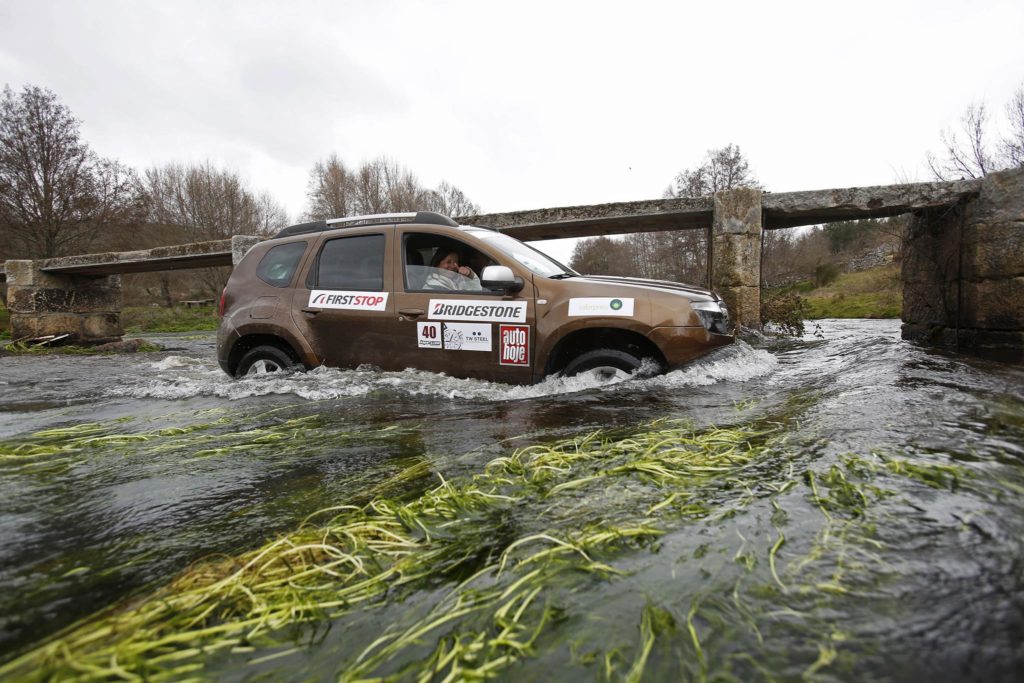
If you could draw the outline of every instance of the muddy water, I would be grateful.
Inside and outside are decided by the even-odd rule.
[[[626,440],[658,420],[680,420],[696,432],[716,426],[771,429],[770,454],[722,488],[749,492],[739,498],[710,493],[704,516],[660,521],[658,544],[621,549],[606,559],[617,573],[597,579],[562,580],[550,599],[561,617],[545,626],[543,643],[500,674],[510,678],[550,678],[551,667],[582,678],[626,678],[639,660],[644,677],[883,679],[1017,679],[1024,668],[1024,377],[1021,367],[931,351],[901,341],[894,321],[827,321],[802,340],[753,340],[725,349],[681,371],[606,387],[558,378],[533,387],[511,387],[417,372],[319,370],[289,377],[228,380],[215,364],[212,336],[182,335],[154,339],[169,349],[157,354],[84,358],[26,357],[0,360],[0,663],[31,650],[71,623],[156,590],[198,560],[216,554],[237,555],[296,528],[307,515],[330,505],[366,503],[374,486],[414,464],[427,463],[431,480],[410,484],[404,495],[414,496],[441,478],[458,481],[482,472],[486,463],[532,444],[549,444],[596,431]],[[415,610],[416,595],[333,620],[331,633],[269,663],[251,664],[246,654],[209,659],[206,675],[335,678],[356,658],[351,632],[371,633]],[[506,511],[525,533],[570,533],[570,520],[623,513],[623,500],[655,490],[641,477],[609,501],[579,497],[576,516],[548,517],[549,504]],[[667,615],[644,656],[643,614]],[[377,673],[411,672],[422,653],[407,653],[405,667]]]

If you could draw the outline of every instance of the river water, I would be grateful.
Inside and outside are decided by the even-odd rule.
[[[467,549],[445,569],[394,582],[363,602],[303,612],[225,645],[161,645],[169,677],[349,679],[364,676],[467,678],[471,669],[508,679],[618,679],[1019,680],[1024,670],[1024,367],[920,348],[900,339],[898,321],[810,322],[804,339],[757,338],[738,343],[677,372],[603,387],[560,378],[532,387],[512,387],[411,371],[327,370],[274,378],[228,379],[216,366],[212,334],[151,337],[165,352],[122,356],[0,358],[0,665],[0,677],[66,676],[76,668],[40,654],[44,645],[133,610],[177,591],[175,578],[218,557],[226,564],[297,531],[308,516],[330,506],[409,505],[424,519],[416,551],[441,545]],[[487,488],[486,502],[435,518],[422,501]],[[479,596],[536,585],[511,617]],[[657,463],[703,448],[700,457],[667,472]],[[220,604],[204,625],[242,617]],[[313,592],[338,591],[322,574]],[[77,675],[103,677],[98,669],[78,668]]]

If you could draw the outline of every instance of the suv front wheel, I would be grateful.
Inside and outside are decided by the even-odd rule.
[[[289,372],[297,369],[297,365],[286,352],[274,346],[264,345],[255,347],[244,354],[234,375],[239,378],[247,376],[260,375],[276,372]]]
[[[591,374],[597,379],[602,382],[610,383],[624,380],[640,369],[642,362],[640,358],[628,352],[616,349],[599,348],[581,354],[568,363],[563,374],[568,377],[584,374]]]

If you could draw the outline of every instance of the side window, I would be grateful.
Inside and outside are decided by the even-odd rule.
[[[329,240],[324,245],[318,257],[316,288],[324,289],[383,291],[384,253],[385,235],[363,235]]]
[[[494,261],[479,251],[462,242],[441,236],[428,234],[408,234],[404,241],[403,261],[405,286],[407,291],[432,291],[437,290],[480,291],[479,276],[485,266],[493,265]]]
[[[297,242],[275,246],[266,253],[257,266],[256,275],[263,281],[275,287],[287,287],[292,279],[299,262],[307,247],[307,242]]]

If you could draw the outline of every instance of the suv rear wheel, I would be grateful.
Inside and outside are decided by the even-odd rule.
[[[274,372],[288,372],[297,369],[297,365],[286,352],[274,346],[262,345],[253,348],[244,354],[235,373],[235,377],[240,377],[266,374]]]
[[[631,353],[616,349],[599,348],[581,354],[568,363],[563,374],[569,377],[584,374],[591,374],[600,381],[610,383],[624,380],[637,371],[642,365],[641,359]]]

